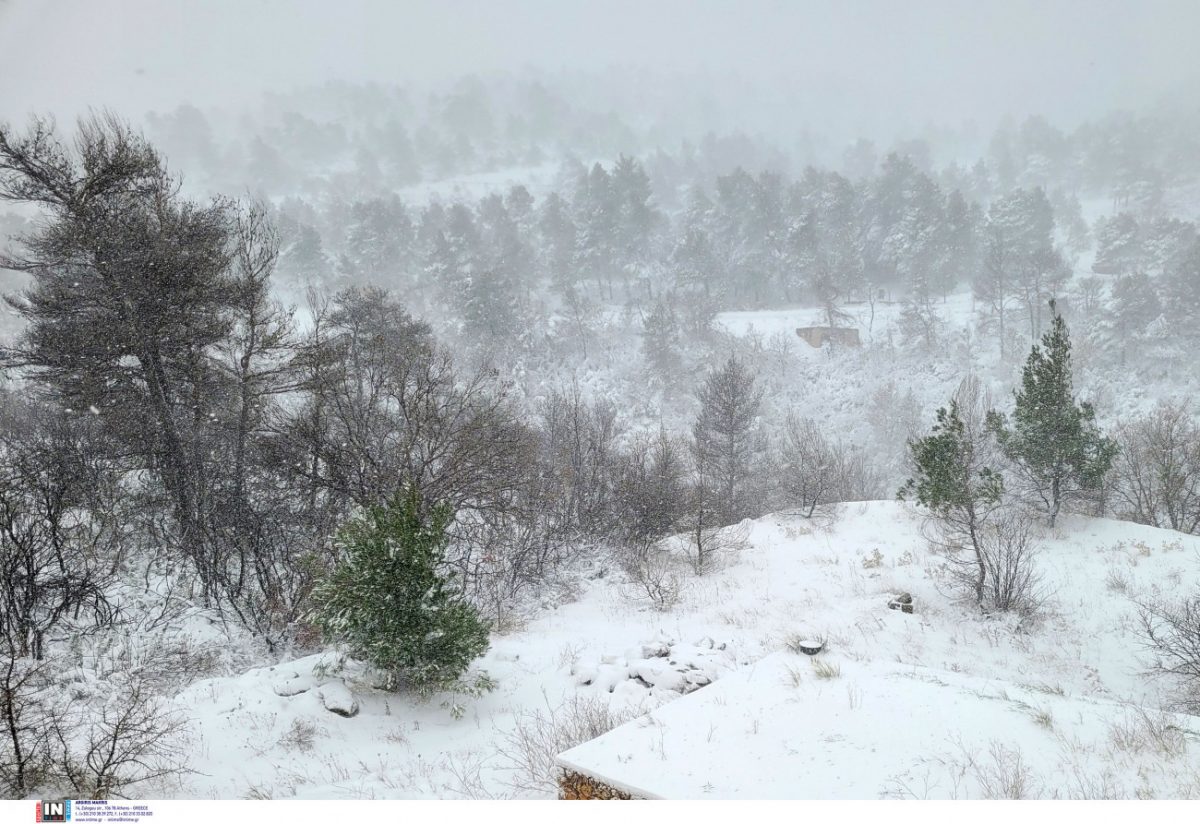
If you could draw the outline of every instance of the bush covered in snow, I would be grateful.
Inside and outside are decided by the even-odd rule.
[[[351,654],[373,665],[386,675],[389,686],[409,685],[423,691],[454,686],[470,664],[487,650],[489,629],[472,606],[454,592],[443,565],[452,513],[444,506],[426,508],[418,493],[412,488],[385,506],[375,506],[343,528],[337,541],[345,557],[316,591],[316,620],[330,639],[346,644]]]

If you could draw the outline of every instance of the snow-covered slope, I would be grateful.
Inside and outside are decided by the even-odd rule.
[[[950,688],[970,718],[969,705],[995,706],[980,684],[1053,703],[1054,728],[1046,732],[1007,706],[1000,716],[1044,736],[1081,734],[1073,718],[1097,700],[1160,708],[1171,685],[1151,679],[1128,619],[1135,613],[1129,594],[1156,589],[1178,595],[1198,585],[1200,538],[1115,521],[1070,517],[1045,538],[1039,563],[1053,595],[1043,618],[1033,622],[980,616],[939,583],[939,559],[926,551],[919,513],[903,503],[876,502],[844,506],[838,521],[827,529],[787,514],[752,521],[746,547],[730,553],[722,568],[700,577],[682,569],[683,596],[671,611],[657,612],[616,571],[598,563],[572,595],[548,606],[519,629],[494,637],[491,650],[478,665],[499,682],[492,694],[464,701],[465,713],[457,719],[441,702],[376,691],[360,671],[326,672],[327,658],[314,657],[193,684],[176,699],[193,719],[193,774],[178,794],[203,797],[472,797],[550,795],[554,787],[544,782],[555,755],[583,741],[579,733],[602,722],[580,718],[612,710],[616,721],[654,709],[703,684],[747,672],[798,634],[827,638],[826,656],[842,665],[840,682],[805,678],[802,688],[824,690],[830,701],[849,702],[846,685],[854,682],[880,714],[875,722],[823,729],[823,735],[845,737],[849,749],[869,743],[856,737],[895,717],[884,696],[905,673],[938,671],[940,680],[963,676]],[[1113,762],[1099,725],[1125,721],[1106,709],[1087,723],[1078,749],[1082,776],[1100,776]],[[912,762],[939,757],[920,739],[908,744],[903,724],[893,736]],[[1144,785],[1158,795],[1191,794],[1180,783],[1162,777]],[[771,795],[806,797],[819,785],[798,782],[775,788]],[[914,595],[913,614],[889,610],[886,603],[899,591]],[[326,706],[348,706],[343,681],[359,706],[352,718],[336,714]],[[855,794],[887,790],[886,780],[853,785]],[[1163,770],[1191,757],[1187,738]],[[1129,792],[1144,788],[1140,782],[1124,783]],[[978,730],[986,746],[990,727]]]

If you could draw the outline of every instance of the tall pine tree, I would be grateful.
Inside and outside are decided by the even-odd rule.
[[[1116,455],[1117,447],[1114,441],[1102,435],[1095,421],[1095,412],[1090,403],[1076,401],[1073,391],[1070,342],[1066,324],[1051,301],[1052,328],[1042,336],[1041,346],[1033,346],[1023,371],[1021,388],[1015,392],[1015,405],[1011,421],[1001,413],[989,414],[989,423],[1007,457],[1012,460],[1047,513],[1052,527],[1065,501],[1099,488]]]

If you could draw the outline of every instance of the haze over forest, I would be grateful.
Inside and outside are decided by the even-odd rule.
[[[801,1],[318,0],[0,0],[0,795],[9,798],[786,798],[1200,798],[1200,95],[1200,4],[1192,0]]]
[[[914,3],[684,2],[557,2],[553,0],[375,3],[358,0],[337,4],[259,0],[178,4],[139,0],[105,3],[72,0],[51,4],[7,0],[0,4],[0,109],[9,119],[34,111],[70,115],[106,105],[128,114],[170,108],[185,101],[202,106],[244,105],[263,93],[337,81],[393,84],[409,88],[441,87],[469,74],[519,76],[532,70],[556,75],[631,70],[678,81],[676,92],[712,107],[708,128],[741,127],[828,130],[832,137],[887,139],[930,124],[945,127],[970,122],[987,131],[1002,117],[1041,114],[1060,127],[1117,110],[1192,105],[1200,76],[1191,35],[1200,24],[1200,9],[1186,0],[965,3],[943,0]],[[639,88],[620,72],[601,91],[613,107],[649,116]]]

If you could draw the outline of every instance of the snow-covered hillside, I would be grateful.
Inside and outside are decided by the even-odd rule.
[[[1200,744],[1176,729],[1163,744],[1143,729],[1170,700],[1173,685],[1152,679],[1129,619],[1136,613],[1129,596],[1156,591],[1173,596],[1200,582],[1200,538],[1109,520],[1069,517],[1044,538],[1038,563],[1052,595],[1041,618],[984,618],[946,589],[939,575],[940,559],[927,551],[919,511],[899,502],[845,504],[837,522],[826,528],[785,513],[753,521],[744,548],[730,552],[719,569],[699,577],[680,566],[681,600],[666,612],[655,611],[615,569],[596,563],[573,591],[561,593],[520,628],[494,637],[490,652],[477,664],[498,682],[493,693],[464,700],[460,718],[437,697],[427,701],[374,689],[367,675],[351,667],[339,673],[327,657],[304,658],[192,684],[175,699],[193,721],[192,774],[176,792],[188,797],[368,797],[381,798],[550,796],[554,755],[609,727],[743,671],[802,636],[823,637],[828,644],[821,658],[841,666],[839,683],[804,676],[804,689],[822,689],[850,708],[847,689],[865,696],[843,728],[826,718],[821,735],[836,738],[846,752],[886,739],[914,763],[933,764],[946,753],[923,750],[925,737],[913,735],[886,700],[899,672],[947,673],[959,713],[998,712],[996,698],[1009,684],[1011,726],[983,725],[978,734],[996,739],[1009,753],[1060,738],[1071,754],[1080,784],[1065,787],[1036,771],[1044,761],[1032,757],[1029,794],[1083,795],[1085,786],[1121,795],[1193,796]],[[849,795],[870,797],[926,785],[924,777],[862,773]],[[808,777],[759,791],[777,797],[813,797],[821,784]],[[1020,697],[1052,717],[1042,722],[1012,711]],[[888,601],[902,591],[914,597],[913,614],[888,609]],[[1110,776],[1138,760],[1143,749],[1156,769]],[[686,772],[688,753],[676,750],[668,768]],[[1075,717],[1098,702],[1105,708],[1077,722]],[[805,669],[810,660],[783,653]],[[979,794],[964,783],[962,796]]]

